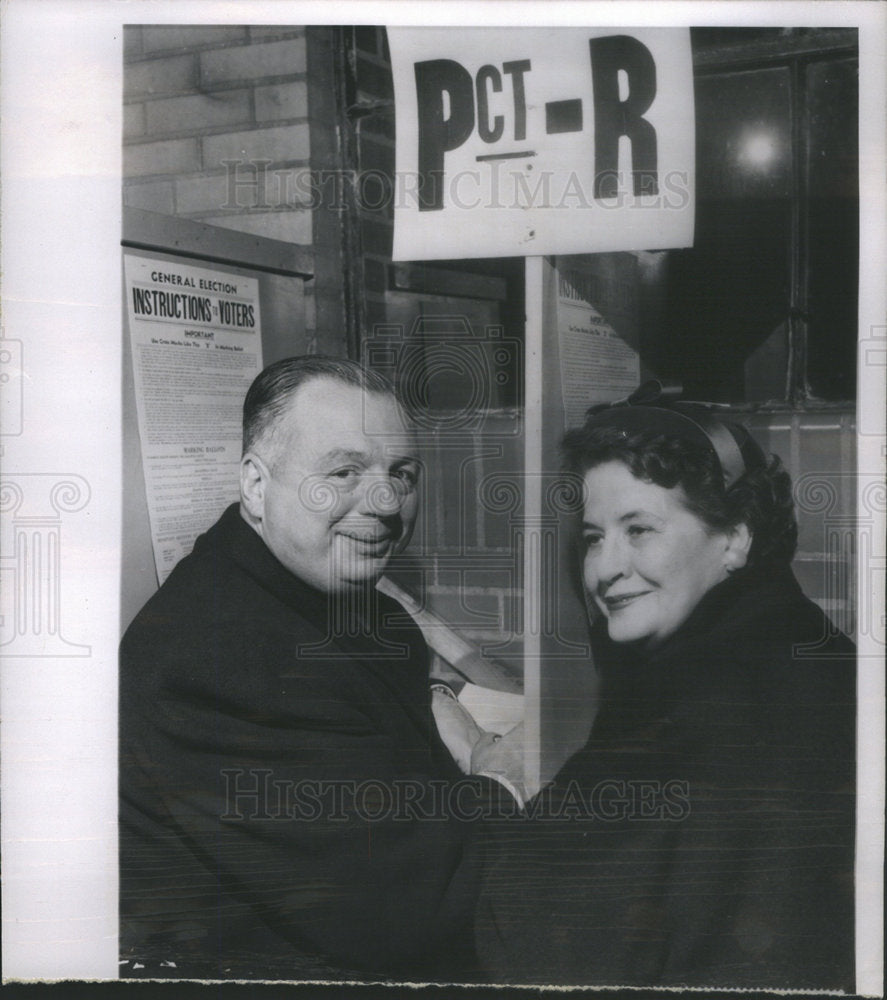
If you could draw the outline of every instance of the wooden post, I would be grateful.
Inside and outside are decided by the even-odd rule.
[[[525,376],[525,455],[523,523],[524,655],[525,725],[526,735],[525,780],[531,792],[551,779],[571,754],[585,742],[594,713],[597,684],[588,638],[588,622],[571,546],[576,544],[566,497],[566,476],[560,469],[559,445],[566,426],[557,311],[557,267],[554,258],[527,257],[525,267],[526,295]]]

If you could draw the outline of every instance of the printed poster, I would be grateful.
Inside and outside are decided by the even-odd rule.
[[[557,325],[565,424],[567,428],[581,425],[589,406],[622,398],[630,394],[640,383],[640,356],[588,300],[582,286],[582,275],[566,270],[558,272]]]
[[[127,254],[125,258],[125,277],[138,423],[154,556],[158,578],[162,584],[179,560],[190,551],[197,536],[212,524],[226,506],[238,499],[238,469],[241,452],[242,405],[246,391],[262,367],[258,279]]]

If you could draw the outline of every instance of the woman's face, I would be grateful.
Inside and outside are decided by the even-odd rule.
[[[626,465],[615,460],[595,467],[586,472],[583,535],[585,544],[584,583],[607,621],[610,638],[617,642],[638,642],[649,648],[660,644],[686,620],[706,592],[727,577],[727,565],[731,565],[729,534],[714,532],[684,506],[685,494],[681,488],[667,489],[635,477]]]

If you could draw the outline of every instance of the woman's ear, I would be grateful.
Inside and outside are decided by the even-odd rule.
[[[727,572],[731,573],[744,567],[747,563],[753,537],[746,523],[740,523],[726,531],[727,544],[724,556],[724,564]]]
[[[248,451],[242,458],[240,466],[240,482],[241,504],[250,521],[255,525],[261,523],[264,512],[265,487],[269,476],[268,470],[261,458]]]

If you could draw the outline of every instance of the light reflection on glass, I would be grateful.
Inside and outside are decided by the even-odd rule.
[[[775,162],[780,153],[779,142],[776,133],[770,130],[762,128],[745,130],[740,139],[737,158],[740,165],[749,171],[764,172]]]

